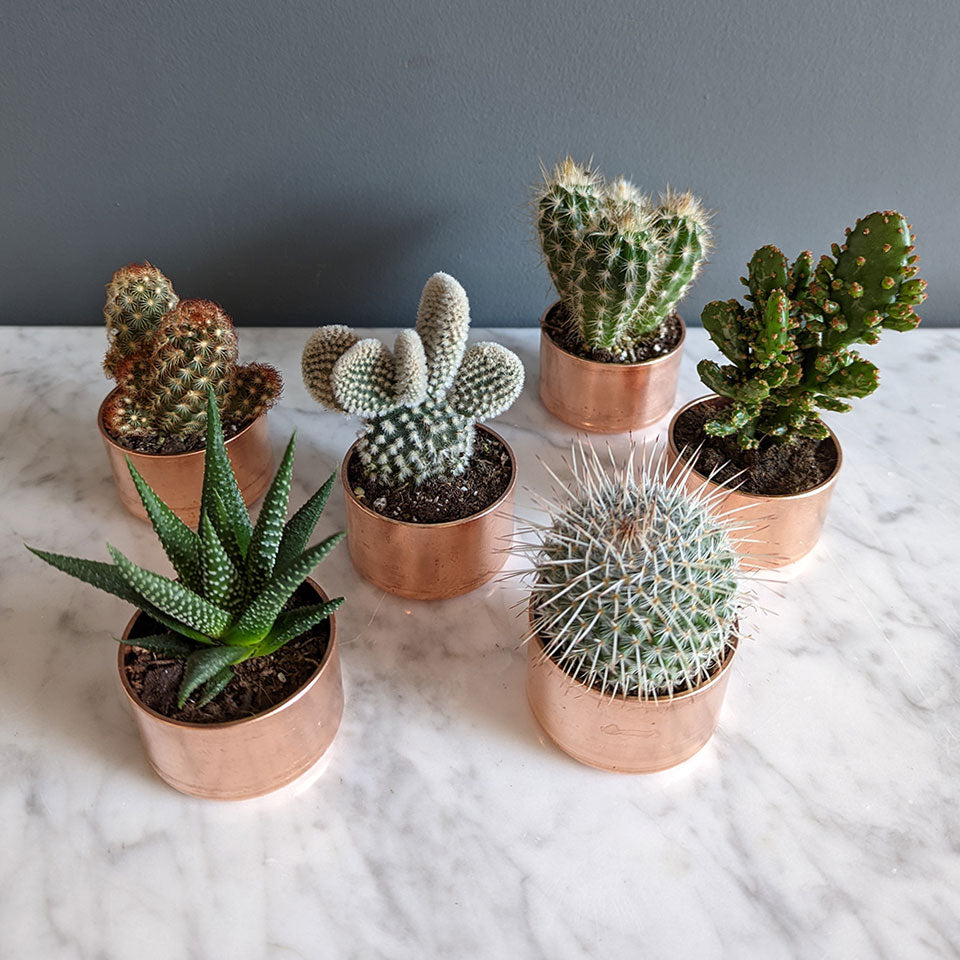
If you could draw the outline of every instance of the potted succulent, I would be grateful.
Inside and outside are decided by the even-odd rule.
[[[392,352],[377,339],[362,339],[345,326],[325,326],[314,332],[304,349],[302,367],[304,381],[312,396],[323,406],[364,419],[365,428],[342,462],[341,474],[346,501],[347,533],[350,556],[361,575],[386,591],[413,599],[440,599],[470,592],[491,578],[506,561],[501,542],[513,532],[512,507],[517,468],[514,454],[502,437],[478,422],[505,412],[521,392],[524,379],[522,363],[512,352],[493,342],[467,346],[470,317],[466,292],[452,276],[437,272],[424,285],[415,329],[400,332]]]
[[[126,466],[128,456],[145,479],[184,522],[195,528],[199,518],[201,480],[203,471],[207,387],[213,388],[224,427],[228,451],[245,503],[253,503],[265,492],[273,466],[265,413],[277,400],[283,384],[275,368],[262,364],[238,365],[237,335],[229,316],[214,302],[203,300],[179,300],[169,280],[154,266],[146,263],[129,265],[116,272],[108,287],[104,313],[110,342],[103,369],[118,384],[99,407],[98,424],[121,500],[128,511],[145,520],[146,516]]]
[[[758,249],[748,264],[748,309],[735,300],[709,302],[702,314],[703,326],[730,363],[723,366],[703,359],[698,366],[699,377],[715,393],[686,405],[674,416],[669,429],[669,447],[673,457],[696,457],[689,483],[730,484],[734,491],[721,500],[724,509],[741,509],[749,521],[738,542],[750,567],[776,567],[798,560],[817,543],[843,457],[838,439],[822,421],[818,411],[848,412],[848,399],[869,396],[878,386],[878,369],[851,347],[877,343],[883,330],[911,331],[920,321],[913,308],[925,299],[925,282],[918,278],[911,227],[898,212],[883,210],[858,220],[842,245],[832,245],[833,256],[822,256],[815,268],[811,252],[804,252],[791,264],[773,245]]]
[[[623,178],[609,184],[595,171],[568,158],[550,172],[543,170],[544,182],[536,196],[536,223],[541,250],[560,298],[541,317],[540,396],[549,411],[571,426],[594,432],[614,433],[647,427],[669,413],[675,397],[685,327],[675,307],[697,275],[710,246],[709,216],[690,193],[667,192],[654,203]]]
[[[294,441],[292,437],[254,526],[251,522],[226,452],[213,388],[208,391],[205,462],[199,532],[191,531],[158,496],[128,459],[128,469],[144,508],[179,578],[175,581],[141,568],[111,546],[112,564],[29,549],[52,566],[135,605],[139,609],[123,632],[118,659],[119,679],[153,769],[180,792],[215,799],[243,799],[275,790],[305,772],[328,748],[339,725],[344,704],[334,614],[344,598],[331,599],[307,576],[342,538],[341,532],[312,547],[306,546],[333,485],[333,476],[284,524],[292,475]]]
[[[670,767],[694,755],[709,739],[715,729],[738,644],[738,618],[744,595],[738,555],[731,539],[730,521],[713,515],[704,493],[686,491],[684,470],[669,471],[662,449],[633,450],[623,463],[601,461],[591,446],[574,448],[571,478],[556,481],[561,491],[544,504],[550,519],[537,527],[539,542],[518,544],[517,550],[533,557],[526,687],[530,707],[539,724],[561,749],[582,763],[619,772],[650,773]]]

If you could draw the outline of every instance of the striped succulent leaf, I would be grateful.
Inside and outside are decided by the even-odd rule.
[[[208,430],[199,532],[189,529],[161,500],[131,465],[131,474],[158,537],[180,578],[176,581],[141,568],[109,544],[113,565],[27,548],[50,565],[134,605],[166,631],[128,641],[160,656],[184,660],[185,668],[178,700],[181,707],[195,694],[198,707],[219,695],[234,677],[233,666],[252,657],[269,656],[332,614],[343,601],[342,597],[320,604],[284,609],[303,580],[344,536],[340,532],[311,548],[306,547],[333,486],[334,475],[284,525],[292,479],[294,441],[292,437],[277,473],[268,491],[256,525],[252,525],[229,463],[218,422],[216,400],[211,390],[208,396]]]

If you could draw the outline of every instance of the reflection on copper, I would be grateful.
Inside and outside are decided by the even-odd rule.
[[[540,397],[546,408],[559,419],[576,428],[595,433],[620,433],[647,428],[668,414],[674,403],[686,329],[681,319],[681,340],[673,350],[658,358],[631,364],[597,362],[576,356],[557,345],[547,333],[544,324],[549,313],[558,307],[559,301],[546,310],[541,320],[540,375]]]
[[[118,658],[118,670],[121,687],[132,713],[151,767],[164,781],[182,793],[215,800],[240,800],[267,794],[295,780],[317,762],[333,741],[341,720],[344,701],[336,631],[336,618],[329,616],[329,639],[323,660],[309,680],[286,700],[255,716],[227,722],[203,724],[172,720],[143,705],[128,682],[123,661],[131,647],[121,643]],[[316,591],[322,603],[330,599],[309,577],[304,583]],[[140,612],[128,624],[122,639],[127,640]]]
[[[97,421],[120,498],[125,508],[139,519],[148,520],[126,464],[127,457],[161,499],[186,523],[194,529],[198,526],[205,453],[201,450],[178,454],[147,454],[128,449],[114,441],[105,428],[103,420],[104,409],[117,391],[113,391],[101,404]],[[226,440],[226,446],[244,502],[252,505],[264,494],[272,478],[274,466],[266,413]]]
[[[412,599],[425,600],[446,599],[467,593],[486,583],[503,567],[508,555],[507,547],[514,530],[514,495],[517,473],[517,461],[510,446],[494,430],[478,425],[477,430],[483,430],[502,443],[510,458],[511,478],[506,491],[485,510],[460,520],[441,523],[417,523],[401,521],[382,516],[359,501],[350,487],[348,466],[356,448],[355,443],[344,458],[340,472],[346,505],[347,542],[354,566],[364,578],[389,593]]]

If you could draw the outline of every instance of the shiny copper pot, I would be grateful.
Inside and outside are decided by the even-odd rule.
[[[171,720],[143,705],[130,686],[123,663],[130,646],[121,644],[118,657],[118,670],[121,687],[135,720],[150,765],[163,780],[182,793],[215,800],[237,800],[255,797],[277,790],[303,774],[317,762],[333,741],[341,720],[344,700],[334,615],[329,616],[330,637],[323,661],[308,681],[292,695],[269,710],[251,717],[227,722],[202,724]],[[309,578],[304,582],[316,592],[323,603],[330,598]],[[128,624],[122,639],[127,640],[140,612]]]
[[[127,449],[114,441],[106,430],[103,421],[104,409],[117,391],[112,391],[100,406],[97,421],[121,501],[130,513],[143,520],[148,519],[125,462],[128,457],[153,490],[189,526],[196,528],[198,524],[205,453],[201,450],[178,454],[146,454]],[[274,463],[265,413],[227,440],[226,446],[241,493],[247,506],[254,503],[264,494],[273,476]]]
[[[345,496],[348,547],[354,566],[364,578],[387,592],[410,599],[427,600],[445,599],[468,593],[490,580],[503,566],[507,557],[507,548],[514,531],[513,505],[517,471],[516,456],[503,438],[487,427],[478,426],[503,444],[510,457],[512,473],[507,489],[496,501],[484,510],[461,520],[439,523],[416,523],[400,521],[382,516],[359,501],[352,491],[348,476],[348,466],[356,448],[356,443],[349,449],[341,467],[341,481]]]
[[[837,463],[829,477],[819,485],[801,493],[786,495],[764,495],[733,489],[724,497],[714,498],[712,508],[720,514],[735,510],[730,519],[740,527],[733,536],[746,569],[772,569],[796,562],[811,551],[819,539],[828,511],[830,500],[842,466],[842,451],[836,435],[830,430],[830,436],[836,446]],[[709,395],[690,402],[680,409],[671,420],[668,430],[667,455],[674,463],[680,457],[674,437],[674,427],[681,414],[695,405],[716,399],[716,395]],[[689,490],[705,488],[707,495],[723,490],[722,486],[709,481],[694,469],[688,476],[685,484]]]
[[[673,350],[661,357],[633,364],[606,363],[584,359],[566,351],[556,344],[546,331],[545,322],[550,313],[559,307],[559,300],[541,317],[540,380],[540,397],[547,409],[562,421],[578,429],[600,433],[620,433],[647,428],[668,414],[674,403],[686,330],[681,319],[682,339]]]
[[[712,678],[692,691],[656,700],[617,697],[612,698],[572,678],[546,654],[539,637],[535,636],[528,643],[526,692],[533,715],[547,735],[567,754],[582,763],[605,770],[628,773],[653,773],[672,767],[691,757],[707,743],[716,728],[737,647],[732,648]]]

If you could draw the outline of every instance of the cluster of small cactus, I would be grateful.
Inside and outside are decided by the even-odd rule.
[[[567,158],[551,172],[543,171],[544,182],[536,195],[536,221],[541,249],[570,324],[586,347],[611,352],[618,361],[634,361],[637,342],[655,332],[674,311],[678,302],[698,274],[710,244],[709,217],[692,194],[667,191],[656,203],[623,178],[608,185],[596,171]]]
[[[517,356],[497,343],[483,342],[467,347],[470,318],[466,292],[454,278],[444,273],[435,273],[423,287],[415,330],[401,331],[392,352],[378,339],[362,339],[347,327],[338,325],[319,328],[309,339],[302,357],[303,379],[312,396],[325,407],[363,418],[367,422],[356,451],[365,473],[392,485],[441,477],[452,477],[464,471],[473,452],[476,423],[498,415],[510,407],[522,389],[525,371]]]
[[[286,603],[312,570],[344,536],[339,532],[315,546],[306,548],[334,483],[333,476],[285,523],[293,469],[294,438],[290,441],[276,475],[266,495],[256,523],[252,525],[227,455],[213,387],[207,390],[205,466],[199,529],[194,533],[161,501],[127,458],[127,464],[148,516],[178,577],[177,581],[146,570],[109,545],[113,564],[65,556],[31,548],[33,553],[60,570],[131,603],[163,628],[164,632],[136,638],[129,642],[160,655],[186,661],[177,704],[181,707],[196,690],[200,707],[217,696],[233,678],[233,666],[253,657],[267,656],[325,619],[341,605],[343,598],[285,610]]]
[[[689,468],[676,472],[668,469],[662,450],[634,448],[621,464],[611,455],[606,463],[591,446],[574,447],[570,480],[553,477],[561,490],[556,500],[545,503],[550,522],[536,527],[539,543],[520,543],[516,549],[533,557],[530,639],[539,636],[548,655],[571,676],[613,697],[664,698],[693,688],[711,676],[735,641],[738,612],[744,600],[738,556],[730,534],[735,527],[728,518],[717,517],[704,490],[689,492],[684,487]]]
[[[697,367],[704,384],[731,402],[719,417],[705,424],[707,434],[722,436],[735,434],[740,447],[756,448],[764,436],[787,442],[803,437],[822,439],[829,435],[816,410],[849,411],[848,399],[868,396],[878,385],[878,369],[850,347],[878,342],[882,329],[911,330],[921,322],[913,307],[925,300],[925,281],[918,278],[911,227],[897,211],[883,211],[862,218],[848,231],[845,244],[832,246],[833,257],[823,255],[814,269],[812,252],[802,252],[792,265],[776,247],[766,246],[756,251],[741,282],[749,289],[747,310],[736,300],[710,302],[703,310],[702,321],[714,343],[732,363],[722,366],[705,359]]]
[[[179,301],[168,278],[150,264],[133,264],[118,270],[109,286],[104,314],[112,341],[103,366],[108,375],[115,379],[119,388],[103,414],[107,427],[119,437],[200,437],[205,431],[207,389],[212,388],[224,422],[237,425],[257,417],[275,403],[283,385],[279,373],[265,364],[238,365],[237,335],[229,316],[213,301],[191,299]]]

